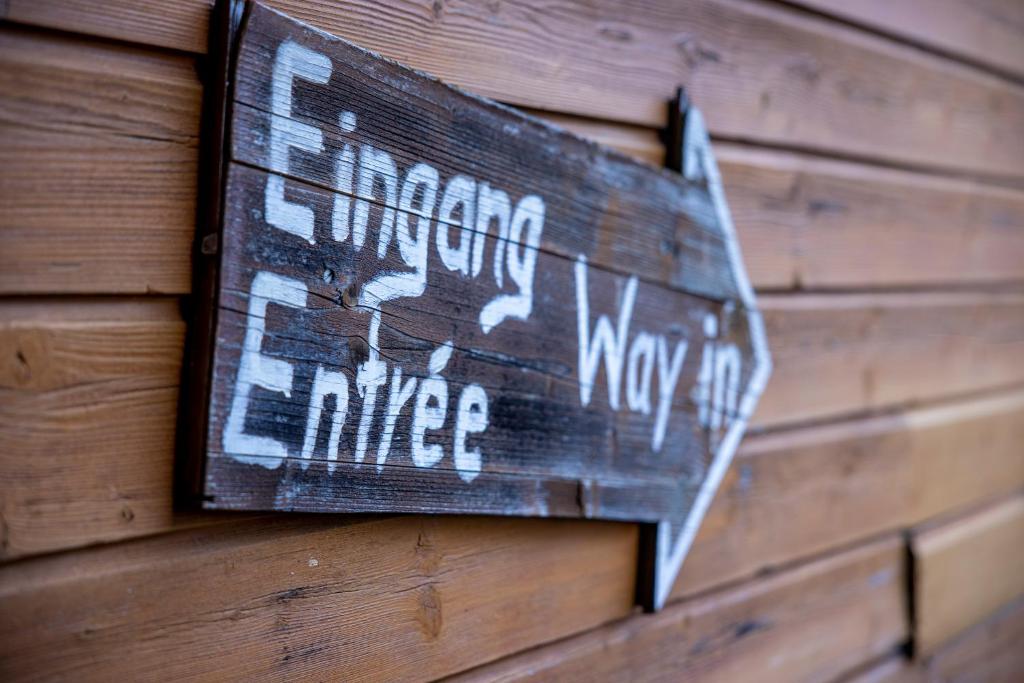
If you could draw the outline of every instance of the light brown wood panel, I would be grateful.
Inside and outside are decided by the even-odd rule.
[[[12,123],[0,132],[0,186],[4,188],[0,221],[0,293],[187,293],[190,283],[190,247],[194,225],[199,87],[190,60],[8,29],[0,51],[1,107]],[[1024,260],[1024,193],[973,183],[721,143],[717,148],[751,277],[757,287],[879,287],[938,283],[984,283],[1023,279]],[[652,130],[549,115],[557,123],[657,164],[664,150]]]
[[[339,4],[308,0],[274,0],[270,3],[298,18],[475,92],[517,105],[661,127],[664,123],[667,103],[678,85],[686,85],[716,135],[997,175],[1024,176],[1024,138],[1017,134],[1024,122],[1024,89],[983,72],[827,21],[775,6],[743,0],[700,0],[620,3],[612,0],[583,4],[562,0],[542,4],[392,0],[384,5],[358,0]],[[12,1],[7,11],[10,19],[98,32],[104,35],[196,50],[206,25],[195,20],[193,34],[185,36],[178,15],[193,16],[208,0],[190,0],[190,8],[176,10],[162,36],[156,37],[165,4],[149,0],[128,12],[94,9],[77,0],[67,9],[56,0]]]
[[[197,521],[193,516],[172,514],[172,483],[175,419],[184,327],[173,299],[133,302],[80,301],[42,305],[6,302],[0,309],[0,512],[3,520],[0,557],[7,558],[164,531],[175,525]]]
[[[926,683],[927,679],[924,669],[918,664],[909,660],[904,655],[893,655],[880,662],[863,668],[840,679],[841,683]]]
[[[0,55],[0,79],[10,88],[0,95],[0,104],[14,123],[0,132],[0,182],[4,189],[0,219],[0,293],[188,293],[195,204],[198,85],[187,59],[129,52],[119,48],[8,30]],[[773,288],[893,287],[943,283],[975,284],[1024,280],[1024,193],[974,183],[723,143],[716,146],[750,275],[755,286]],[[664,149],[653,130],[546,114],[560,125],[656,164],[663,162]],[[61,102],[58,117],[51,108]]]
[[[27,24],[96,36],[197,53],[206,52],[208,23],[214,0],[176,0],[172,2],[139,2],[135,0],[5,0],[0,7],[0,17]]]
[[[6,531],[1,556],[9,558],[153,533],[206,520],[172,514],[171,498],[177,389],[184,331],[175,301],[165,300],[4,303],[0,315],[0,482]],[[710,513],[677,590],[691,591],[845,541],[921,519],[1014,489],[1024,476],[1016,448],[1024,428],[1020,393],[1009,394],[833,426],[748,438]],[[870,355],[874,364],[887,365],[890,345],[876,345],[871,334],[846,341],[846,320],[853,315],[842,304],[850,297],[834,296],[832,312],[822,308],[811,324],[799,316],[787,324],[784,310],[772,313],[773,324],[791,329],[785,343],[803,351],[806,361],[794,356],[778,364],[777,375],[798,377],[802,361],[817,369],[826,363],[814,360],[832,354],[835,376],[843,369],[857,378],[863,367],[844,358]],[[942,372],[938,378],[911,381],[893,401],[925,401],[947,396]],[[945,349],[944,368],[965,364],[963,354],[975,354],[1001,364],[999,354],[948,344],[939,336],[936,348]],[[785,401],[788,393],[806,390],[793,378],[778,388],[770,383],[768,400]],[[933,304],[919,320],[957,322],[955,311]],[[872,297],[873,308],[885,315],[892,297]],[[861,407],[859,390],[842,402],[851,411]],[[985,385],[950,384],[949,390],[984,390]],[[840,344],[848,353],[837,358],[830,347]],[[859,387],[854,378],[839,385]],[[994,307],[986,319],[999,320]],[[805,497],[821,503],[805,506]]]
[[[748,438],[726,475],[707,514],[674,588],[676,598],[864,538],[915,524],[934,516],[1024,489],[1024,462],[1020,444],[1024,442],[1024,392],[1017,390],[980,399],[909,411],[904,413]]]
[[[941,397],[1020,383],[1024,377],[1024,295],[1014,294],[930,294],[860,295],[761,296],[759,301],[765,316],[767,337],[775,369],[753,419],[756,426],[776,426]]]
[[[842,0],[789,0],[819,11],[924,45],[948,52],[1017,76],[1024,75],[1024,5],[1017,0],[903,0],[899,2],[884,0],[860,0],[853,2]]]
[[[950,284],[980,284],[1024,280],[1024,192],[966,180],[898,170],[728,142],[714,144],[749,276],[756,287],[810,289],[838,288],[853,289]],[[531,112],[582,135],[659,166],[664,163],[664,146],[654,130],[541,112]]]
[[[827,680],[896,646],[909,635],[902,586],[904,575],[902,546],[895,538],[852,550],[783,573],[690,601],[671,605],[658,615],[641,615],[509,659],[456,678],[458,682],[539,680],[554,681],[637,680],[764,681]]]
[[[971,182],[726,144],[715,145],[749,275],[758,288],[833,289],[983,284],[1022,279],[1024,275],[1024,193]]]
[[[168,680],[429,680],[625,616],[632,611],[637,545],[635,525],[548,520],[410,517],[356,523],[325,516],[293,516],[287,521],[257,521],[230,527],[186,531],[136,542],[25,561],[0,568],[0,675],[7,681],[49,678],[102,681],[155,679]]]
[[[913,534],[911,548],[914,556],[915,616],[915,647],[923,656],[931,653],[950,639],[1024,593],[1024,501],[1023,493],[965,517]]]
[[[190,246],[194,229],[200,89],[191,57],[147,53],[118,46],[0,27],[0,238],[0,294],[72,292],[101,293],[187,292],[190,280]]]
[[[951,641],[927,660],[926,667],[930,681],[975,681],[989,683],[1018,683],[1024,679],[1024,624],[1024,598],[1004,607],[991,617]]]

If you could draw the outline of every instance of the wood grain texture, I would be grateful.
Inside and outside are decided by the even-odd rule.
[[[983,284],[1024,280],[1024,192],[977,182],[887,168],[723,141],[714,144],[730,207],[739,237],[748,274],[755,287],[766,289],[863,289],[889,287]],[[533,112],[560,126],[655,165],[664,164],[665,149],[656,132],[648,129],[543,112]]]
[[[610,0],[582,5],[563,0],[538,6],[476,2],[431,3],[424,0],[393,0],[384,6],[370,2],[325,3],[314,0],[276,0],[271,4],[299,19],[470,90],[511,104],[660,127],[664,123],[665,104],[679,85],[685,85],[717,135],[974,172],[1024,176],[1024,141],[1017,133],[1024,121],[1024,89],[970,68],[784,8],[739,0],[703,0],[621,3]],[[88,6],[75,2],[70,10],[49,11],[56,3],[11,3],[9,18],[68,27],[73,22],[104,35],[196,50],[206,22],[196,21],[193,35],[184,36],[176,21],[161,30],[162,3],[143,3],[130,12],[114,13],[102,8],[88,15]],[[190,0],[190,7],[175,11],[192,16],[207,0]]]
[[[173,514],[171,502],[175,419],[184,328],[173,300],[133,302],[82,301],[42,306],[7,302],[0,309],[0,505],[3,520],[0,556],[7,558],[164,531],[176,525],[197,522],[194,516]]]
[[[471,96],[254,3],[239,25],[234,63],[228,164],[217,260],[205,282],[215,282],[216,312],[194,322],[213,331],[207,347],[213,369],[193,374],[209,404],[191,427],[200,433],[191,455],[204,459],[202,481],[193,491],[206,509],[354,512],[462,513],[657,522],[671,529],[650,552],[658,587],[637,589],[640,603],[660,609],[703,509],[696,500],[720,459],[725,468],[770,367],[753,296],[731,252],[732,224],[716,217],[714,189],[700,177],[648,166],[492,102]],[[610,349],[630,344],[630,377],[646,338],[646,377],[658,362],[656,414],[650,405],[651,382],[619,409],[622,382]],[[584,368],[590,327],[618,313],[618,342],[609,341],[604,381]],[[707,135],[698,113],[687,119],[687,157],[706,151]],[[484,199],[496,188],[506,207],[497,239],[487,233],[497,213]],[[323,379],[331,386],[334,426],[320,431]],[[463,268],[452,262],[448,240],[466,248]],[[458,220],[443,208],[452,196],[461,207]],[[581,320],[578,353],[568,321]],[[469,200],[460,199],[459,180],[471,184]],[[309,221],[288,220],[288,212],[305,211]],[[718,178],[712,160],[700,174]],[[726,381],[734,401],[726,405]]]
[[[1024,76],[1024,6],[1015,0],[915,0],[896,2],[881,0],[861,0],[857,2],[845,2],[841,0],[789,0],[798,4],[908,40],[968,59],[1017,76]]]
[[[1011,385],[1024,379],[1024,297],[1016,294],[924,294],[877,296],[869,295],[789,297],[785,296],[760,296],[776,369],[755,414],[754,425],[775,426],[974,391]]]
[[[214,0],[182,0],[165,3],[142,3],[130,0],[5,0],[6,19],[32,25],[58,29],[65,31],[196,53],[206,52],[207,47],[207,27]]]
[[[787,289],[855,289],[985,284],[1022,280],[1024,270],[1024,193],[976,183],[721,143],[715,147],[750,278],[757,287]]]
[[[919,523],[929,518],[1019,490],[1024,486],[1024,459],[1020,454],[1020,443],[1024,442],[1024,393],[1020,391],[869,419],[748,438],[724,479],[676,583],[674,595],[678,597],[861,539]]]
[[[1024,539],[1024,495],[1018,495],[970,515],[911,535],[911,548],[914,555],[915,593],[915,651],[924,656],[933,652],[945,642],[1024,593],[1024,555],[1020,552]]]
[[[1021,419],[1019,394],[1000,394],[837,425],[784,431],[751,439],[730,472],[676,589],[677,599],[768,567],[783,570],[729,598],[722,592],[673,606],[688,609],[667,638],[650,637],[629,615],[637,532],[631,526],[485,519],[374,519],[184,517],[171,510],[170,481],[182,325],[175,301],[3,301],[0,314],[0,558],[19,560],[0,567],[0,679],[321,678],[344,675],[337,663],[353,662],[354,678],[431,678],[565,637],[533,654],[582,643],[598,665],[652,643],[648,653],[686,656],[687,673],[747,679],[752,671],[827,678],[884,654],[906,637],[887,630],[903,618],[846,574],[827,572],[803,587],[793,560],[999,496],[1019,487]],[[959,171],[1021,175],[1019,88],[956,64],[766,3],[730,0],[632,5],[403,2],[327,4],[281,0],[327,28],[478,91],[541,109],[610,117],[626,126],[550,114],[570,127],[659,165],[663,152],[651,127],[663,124],[663,103],[679,82],[697,87],[697,100],[726,137]],[[0,34],[0,294],[189,292],[199,89],[191,57],[4,26]],[[759,287],[800,289],[957,286],[1021,280],[1022,193],[983,184],[725,142],[716,146],[751,276]],[[781,299],[773,323],[790,352],[783,386],[767,402],[763,425],[774,427],[982,391],[1019,381],[1015,303],[985,296],[915,296],[909,307],[882,296]],[[208,1],[0,0],[0,18],[198,54],[204,50]],[[926,661],[934,680],[1019,681],[1022,608],[1012,605],[938,648]],[[975,31],[937,8],[917,19],[939,37],[906,36],[955,53],[945,28]],[[572,634],[620,619],[608,654]],[[892,662],[874,681],[918,680],[923,669]],[[1017,24],[997,19],[1003,31],[986,35],[990,53]],[[131,538],[132,542],[42,557],[32,555]],[[969,6],[985,11],[1002,0],[978,0]]]
[[[647,279],[669,283],[679,290],[721,300],[733,293],[723,236],[715,221],[712,200],[699,182],[681,180],[680,174],[660,167],[656,169],[504,107],[469,96],[438,81],[379,58],[348,42],[319,34],[278,13],[255,4],[241,30],[241,44],[236,69],[230,147],[231,161],[291,177],[315,190],[357,196],[358,189],[342,190],[335,161],[348,145],[360,158],[367,145],[388,153],[400,172],[422,161],[438,170],[443,184],[459,173],[506,191],[513,200],[532,193],[543,198],[545,209],[540,249],[571,259],[585,252],[589,263],[625,273],[643,272]],[[317,129],[323,151],[294,150],[291,164],[273,161],[273,122],[285,114],[273,108],[273,75],[269,70],[279,44],[288,38],[327,56],[332,66],[326,84],[296,79],[289,118]],[[314,205],[316,227],[331,223],[327,216]],[[347,110],[354,118],[350,132],[338,117]],[[371,204],[383,204],[379,194],[372,193]],[[239,199],[227,196],[228,207]],[[330,239],[320,230],[318,240]]]
[[[261,521],[183,533],[0,567],[0,672],[7,681],[65,677],[77,680],[199,679],[274,680],[297,678],[358,680],[429,680],[628,615],[632,609],[637,545],[636,526],[611,523],[467,518],[394,518],[362,523],[354,518],[292,516],[276,522]]]
[[[860,663],[890,650],[908,635],[902,585],[904,574],[902,549],[896,538],[865,546],[731,589],[670,606],[658,615],[631,618],[576,637],[531,651],[453,679],[460,682],[533,680],[558,681],[628,680],[717,681],[745,680],[756,670],[757,681],[829,680]]]
[[[160,54],[135,60],[135,52],[80,40],[56,39],[7,28],[0,54],[5,88],[0,105],[10,124],[2,129],[0,245],[0,293],[188,293],[190,285],[192,235],[194,231],[199,84],[190,60]],[[866,288],[1022,281],[1024,272],[1024,193],[981,184],[720,142],[715,146],[751,281],[760,288]],[[536,112],[568,129],[659,166],[665,151],[653,130]],[[62,103],[59,116],[53,114],[50,103]]]
[[[173,514],[170,489],[183,327],[177,307],[168,301],[137,303],[118,301],[102,304],[28,302],[1,306],[0,345],[2,349],[0,423],[5,448],[0,449],[6,534],[3,556],[9,558],[160,532],[193,520]],[[1017,449],[1023,424],[1020,393],[1008,394],[835,426],[752,438],[741,451],[712,509],[676,589],[687,592],[830,546],[833,538],[854,539],[1011,491],[1023,477]],[[834,336],[808,325],[809,335],[790,341],[813,357],[842,341],[842,322],[850,313],[839,306],[830,319],[838,326]],[[866,337],[857,353],[885,358],[887,346],[876,346]],[[954,345],[942,362],[952,367],[960,363]],[[934,400],[944,394],[910,394],[910,401]],[[929,308],[938,320],[949,317],[942,306]],[[882,312],[889,297],[875,297],[875,307]],[[837,362],[856,377],[859,366]],[[858,406],[859,392],[845,404]],[[804,497],[822,502],[805,507]],[[118,472],[111,490],[111,472]]]
[[[923,667],[899,654],[886,658],[882,661],[862,667],[838,680],[842,683],[927,683],[928,679]]]
[[[0,238],[0,294],[73,292],[80,293],[188,292],[190,276],[190,248],[194,227],[200,90],[191,58],[146,53],[111,45],[0,27]]]
[[[1024,641],[1024,599],[1019,599],[1002,608],[989,618],[960,635],[929,657],[924,664],[929,682],[1019,683],[1024,677],[1024,650],[1021,646]]]

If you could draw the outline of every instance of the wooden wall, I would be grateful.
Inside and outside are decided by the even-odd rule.
[[[656,164],[664,155],[656,134],[676,85],[685,84],[710,123],[748,267],[765,311],[776,368],[750,434],[718,494],[666,610],[652,617],[633,608],[637,528],[625,524],[510,519],[183,514],[171,509],[173,444],[190,272],[207,0],[4,0],[0,5],[0,299],[0,676],[5,680],[273,679],[422,680],[450,676],[471,680],[1022,680],[1024,669],[1024,366],[1024,5],[1014,0],[864,0],[697,0],[500,2],[271,0],[297,17],[474,91],[527,109]]]

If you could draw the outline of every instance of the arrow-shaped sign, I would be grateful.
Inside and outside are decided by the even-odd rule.
[[[207,508],[347,512],[471,513],[604,519],[646,523],[639,597],[648,609],[662,606],[771,370],[762,325],[743,266],[705,126],[697,109],[686,110],[680,174],[642,164],[498,104],[476,98],[254,3],[222,12],[218,70],[223,96],[208,99],[209,219],[200,234],[200,307],[194,327],[186,477]]]

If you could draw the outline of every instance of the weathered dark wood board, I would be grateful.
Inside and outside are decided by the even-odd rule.
[[[200,311],[197,329],[211,334],[198,342],[192,408],[199,417],[195,488],[208,508],[337,512],[392,511],[583,517],[660,523],[656,566],[662,600],[680,562],[744,429],[769,370],[761,323],[742,265],[702,118],[692,109],[680,134],[686,174],[650,167],[508,108],[473,97],[251,2],[224,44],[234,46],[225,101],[224,175],[213,195],[220,212],[200,236],[210,311]]]
[[[432,273],[423,297],[393,301],[382,313],[379,345],[388,360],[405,368],[423,365],[423,359],[450,338],[458,341],[444,374],[452,394],[473,381],[493,396],[489,406],[490,427],[476,438],[479,445],[489,455],[488,470],[513,474],[554,475],[570,479],[609,480],[632,474],[642,489],[666,477],[700,479],[702,471],[686,471],[687,461],[699,460],[705,445],[691,436],[700,433],[691,399],[680,395],[670,410],[666,440],[679,443],[688,459],[662,457],[650,451],[651,417],[625,410],[609,416],[606,409],[579,409],[579,388],[575,380],[576,350],[566,339],[564,321],[575,318],[575,300],[552,294],[542,295],[528,326],[499,325],[489,335],[482,332],[475,315],[498,291],[493,282],[480,284],[444,270]],[[319,247],[301,245],[286,254],[293,271],[338,273],[309,283],[309,305],[304,311],[276,311],[282,324],[268,320],[263,352],[295,363],[297,370],[291,397],[283,400],[280,393],[260,390],[261,400],[253,399],[246,416],[254,424],[274,425],[264,431],[289,444],[289,450],[301,451],[313,378],[317,366],[354,368],[367,359],[366,330],[369,315],[345,306],[349,283],[368,282],[381,267],[377,260],[347,256],[326,263]],[[246,230],[241,222],[257,208],[248,200],[261,197],[265,174],[235,166],[229,182],[228,203],[242,209],[228,218],[224,249],[239,256],[223,263],[219,347],[214,386],[225,391],[214,398],[229,406],[246,325],[247,287],[253,273],[266,267],[258,257],[277,248],[277,229],[264,225]],[[634,326],[655,330],[660,320],[673,320],[681,309],[692,310],[696,320],[681,319],[667,331],[672,341],[698,336],[703,315],[720,315],[721,305],[669,290],[655,297],[653,287],[640,284]],[[573,289],[571,264],[543,252],[538,254],[537,289],[542,292],[565,292]],[[613,310],[620,277],[592,268],[590,305],[598,310]],[[398,414],[387,465],[408,466],[410,419],[408,408]],[[297,496],[292,504],[299,508],[344,510],[365,509],[367,501],[357,498],[326,498],[316,493]],[[680,386],[694,386],[698,368],[696,363],[683,366]],[[358,435],[343,430],[340,452],[355,452]],[[383,260],[387,271],[401,269],[401,261],[392,256]],[[602,375],[593,390],[607,398],[607,383]],[[325,460],[325,449],[314,448],[310,460]],[[512,358],[507,349],[529,349],[529,353]],[[452,470],[454,464],[445,458],[435,468]],[[575,484],[567,492],[573,505],[578,501]],[[433,314],[444,310],[446,322],[439,326]],[[476,478],[465,486],[479,489],[482,482]],[[368,451],[379,462],[380,446]],[[374,430],[369,441],[378,446],[380,440]],[[253,498],[247,490],[241,492],[249,506]],[[503,498],[493,499],[497,510],[503,509]],[[288,329],[286,334],[271,334],[271,329]],[[326,441],[328,429],[320,429],[321,441]],[[302,330],[305,336],[297,340],[294,330]],[[451,302],[468,302],[452,310]]]

